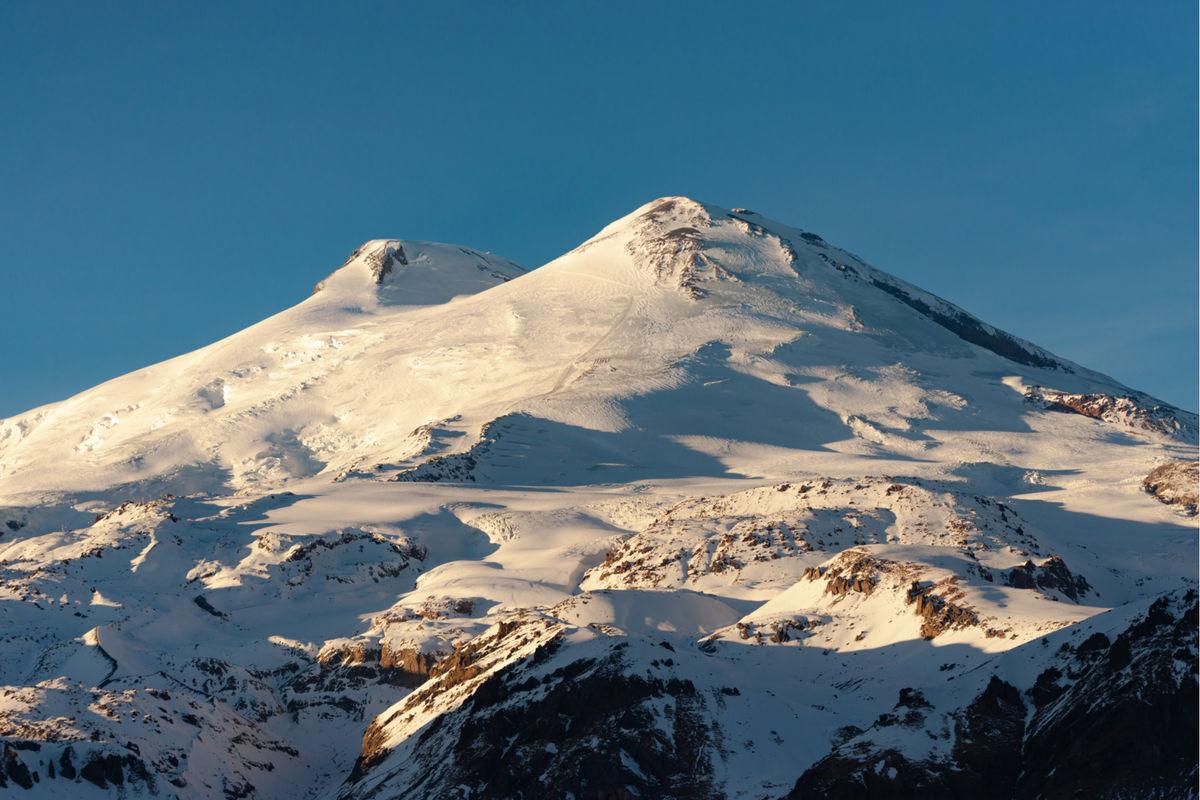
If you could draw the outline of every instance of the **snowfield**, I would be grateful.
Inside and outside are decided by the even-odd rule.
[[[1197,418],[1008,334],[806,232],[757,215],[670,196],[645,205],[534,271],[472,248],[404,240],[368,241],[298,305],[217,343],[0,422],[0,797],[375,798],[1196,797]]]

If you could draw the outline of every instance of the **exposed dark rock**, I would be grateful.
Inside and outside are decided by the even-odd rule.
[[[1025,707],[1016,688],[993,676],[985,690],[968,706],[954,716],[955,743],[945,763],[914,762],[894,749],[874,750],[864,742],[838,749],[805,772],[788,798],[899,798],[918,797],[941,798],[1010,798],[1017,777],[1011,766],[1019,762]],[[904,689],[895,709],[910,708],[902,720],[895,714],[884,714],[874,727],[881,728],[899,724],[915,728],[923,723],[929,706],[922,695]],[[839,736],[838,741],[847,742],[846,736]]]
[[[871,577],[852,576],[834,576],[827,582],[825,593],[836,595],[841,595],[854,592],[869,594],[874,590],[877,580]]]
[[[1200,499],[1200,462],[1190,461],[1165,463],[1155,468],[1143,481],[1143,489],[1164,504],[1176,506],[1188,514],[1195,515]]]
[[[238,781],[226,785],[223,790],[223,794],[226,800],[243,800],[254,796],[256,791],[255,786],[247,781]]]
[[[839,596],[854,592],[868,595],[873,592],[879,581],[879,574],[886,570],[887,565],[867,555],[860,553],[851,553],[849,559],[841,559],[830,567],[808,568],[803,575],[809,580],[825,577],[826,581],[825,593]]]
[[[33,780],[29,769],[19,756],[15,749],[10,744],[6,743],[3,749],[3,776],[21,788],[28,789],[32,788]]]
[[[1029,589],[1040,589],[1046,591],[1056,591],[1076,602],[1092,588],[1083,576],[1076,576],[1071,573],[1062,559],[1057,556],[1053,556],[1036,566],[1032,560],[1011,569],[1006,574],[1006,583],[1014,588]]]
[[[77,771],[72,759],[74,755],[74,747],[68,746],[63,751],[60,757],[59,764],[59,772],[65,778],[74,780],[77,774]]]
[[[418,686],[430,677],[434,668],[447,654],[443,652],[426,652],[414,647],[394,648],[387,643],[376,645],[357,641],[348,647],[337,651],[322,654],[319,660],[322,666],[330,669],[339,668],[349,670],[365,667],[372,671],[369,677],[386,684],[413,688]]]
[[[393,271],[395,265],[407,265],[408,261],[402,246],[396,242],[389,242],[383,244],[376,250],[366,256],[364,260],[371,272],[375,285],[381,285],[386,277]]]
[[[1196,797],[1196,751],[1200,748],[1197,681],[1197,594],[1189,590],[1160,598],[1113,640],[1097,632],[1077,648],[1061,648],[1059,666],[1049,665],[1027,691],[1036,709],[1029,722],[1019,689],[994,676],[970,705],[951,713],[955,732],[953,748],[944,759],[915,760],[891,747],[875,746],[871,730],[835,737],[833,751],[803,773],[788,798],[923,798],[933,800],[966,797],[1000,800],[1010,798],[1154,798],[1170,800]],[[886,727],[900,720],[887,714],[876,727]]]
[[[706,253],[705,231],[711,227],[712,219],[705,206],[685,198],[670,198],[655,204],[640,217],[640,222],[626,247],[628,253],[638,263],[646,268],[658,282],[676,287],[690,298],[697,299],[705,294],[704,283],[715,280],[736,280],[736,278]]]
[[[408,265],[408,260],[400,242],[390,241],[377,244],[376,248],[370,252],[363,258],[370,272],[375,285],[381,285],[386,277],[391,273],[396,265]],[[367,242],[352,251],[343,263],[339,269],[344,268],[361,255],[373,243]],[[329,278],[328,277],[314,285],[313,295],[324,289]]]
[[[939,299],[940,308],[936,308],[898,285],[874,277],[871,282],[875,287],[891,295],[942,327],[952,332],[967,342],[974,344],[1015,362],[1026,365],[1072,372],[1067,366],[1025,345],[1005,332],[990,327],[960,309]]]
[[[84,779],[103,789],[110,785],[119,786],[124,784],[124,775],[119,755],[95,755],[85,763],[80,771],[80,776]]]
[[[907,687],[900,690],[896,708],[909,708],[913,709],[930,707],[930,703],[926,699],[923,693],[915,688]]]
[[[384,670],[384,679],[395,686],[421,686],[433,673],[433,669],[445,656],[444,652],[424,652],[415,648],[407,648],[393,649],[385,643],[379,655],[379,667]]]
[[[947,776],[949,785],[958,784],[970,787],[968,792],[959,792],[960,796],[981,796],[1010,797],[1017,777],[1012,770],[1013,765],[1020,763],[1026,711],[1019,690],[994,675],[983,693],[976,698],[958,718],[956,728],[956,741],[951,755],[960,776]]]
[[[1181,603],[1168,596],[1158,599],[1143,618],[1116,637],[1108,649],[1107,658],[1090,660],[1078,665],[1084,671],[1054,701],[1040,710],[1030,723],[1024,751],[1024,774],[1018,784],[1019,796],[1118,798],[1122,797],[1195,798],[1196,752],[1200,749],[1196,651],[1196,594],[1188,591]]]
[[[203,595],[198,595],[193,598],[193,602],[201,609],[213,616],[224,619],[227,616],[213,607]]]
[[[778,644],[802,638],[804,634],[817,626],[820,621],[800,617],[796,618],[774,620],[766,623],[748,622],[739,622],[734,625],[739,633],[740,638],[747,640],[753,639],[757,644],[762,644],[769,639],[770,642]]]
[[[534,655],[487,676],[460,709],[440,717],[420,734],[418,743],[399,771],[387,779],[389,794],[436,799],[470,796],[482,800],[529,800],[556,797],[597,798],[660,798],[664,800],[705,800],[722,796],[714,786],[712,758],[718,748],[705,697],[688,679],[652,676],[631,669],[625,653],[626,642],[609,645],[596,655],[549,666],[557,645],[543,645]],[[470,654],[465,652],[459,665],[438,667],[450,671],[469,668]],[[352,782],[366,775],[371,764],[357,770]],[[378,730],[364,747],[383,741]],[[668,710],[664,719],[658,710],[665,704]]]
[[[1039,674],[1033,687],[1029,690],[1029,694],[1036,708],[1041,708],[1061,696],[1065,688],[1058,683],[1063,676],[1062,671],[1056,667],[1050,667]]]
[[[493,648],[519,627],[520,623],[512,621],[503,621],[498,624],[495,634],[482,636],[454,649],[452,653],[430,668],[430,678],[439,678],[435,684],[418,689],[407,698],[406,704],[414,706],[421,704],[431,706],[441,694],[452,688],[481,675],[485,669],[477,663]],[[380,718],[372,721],[363,737],[360,754],[348,779],[352,783],[365,775],[367,771],[385,756],[386,728],[389,719]]]
[[[102,789],[110,787],[123,787],[127,781],[142,783],[153,789],[155,781],[143,762],[134,756],[100,752],[89,757],[79,771],[79,776]]]
[[[1077,653],[1082,656],[1106,650],[1110,645],[1110,638],[1102,632],[1098,632],[1088,637],[1077,649]]]
[[[914,606],[917,614],[922,618],[921,635],[927,639],[932,639],[947,630],[957,629],[978,624],[979,620],[977,614],[971,609],[956,602],[963,595],[953,578],[940,584],[928,584],[918,581],[913,581],[906,595],[906,602]]]
[[[1152,431],[1176,438],[1194,442],[1197,435],[1197,420],[1195,415],[1165,404],[1160,404],[1145,396],[1070,393],[1033,386],[1026,391],[1026,400],[1048,410],[1077,414],[1096,420],[1142,430]]]

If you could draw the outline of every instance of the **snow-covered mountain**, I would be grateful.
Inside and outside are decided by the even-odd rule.
[[[0,795],[207,798],[647,798],[1196,796],[1196,418],[1013,336],[809,233],[751,213],[670,196],[645,205],[536,271],[470,248],[395,239],[364,243],[302,303],[215,344],[0,422]]]

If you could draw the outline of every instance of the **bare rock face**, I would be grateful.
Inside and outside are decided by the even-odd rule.
[[[1067,643],[1045,656],[1040,642],[1029,643],[1034,658],[1046,658],[1047,667],[1025,691],[994,674],[974,700],[961,708],[943,713],[902,696],[895,713],[883,715],[870,730],[854,732],[802,775],[788,798],[1010,798],[1014,797],[1193,798],[1198,741],[1197,642],[1197,594],[1192,590],[1163,595],[1113,639],[1099,632],[1077,645]],[[902,746],[888,729],[901,724],[913,729]]]
[[[942,763],[914,762],[897,748],[874,749],[863,741],[846,751],[838,750],[806,771],[787,799],[814,797],[842,799],[861,798],[958,798],[962,797],[1011,798],[1017,777],[1012,765],[1019,764],[1026,707],[1017,688],[994,676],[985,688],[968,706],[953,715],[948,725],[936,735],[955,741]],[[930,714],[929,705],[920,693],[902,692],[893,713],[882,715],[871,730],[882,734],[898,726],[909,729],[903,735],[925,737],[924,726]]]
[[[388,480],[395,482],[441,482],[445,481],[476,482],[475,471],[481,461],[495,445],[498,438],[508,430],[512,422],[525,418],[523,414],[510,414],[498,418],[485,425],[481,431],[478,441],[465,452],[445,455],[436,455],[417,465],[402,471]]]
[[[1149,431],[1185,441],[1194,441],[1197,435],[1197,416],[1165,404],[1156,402],[1146,396],[1068,393],[1035,386],[1026,391],[1027,400],[1048,410],[1078,414],[1094,419],[1139,430]]]
[[[927,639],[932,639],[946,631],[977,625],[980,619],[973,609],[961,603],[963,594],[954,577],[934,584],[920,581],[913,581],[905,600],[915,608],[916,613],[922,618],[921,635]]]
[[[503,620],[487,633],[455,648],[451,654],[430,668],[430,679],[369,725],[363,737],[360,755],[348,779],[346,791],[367,781],[402,781],[407,762],[393,768],[394,752],[387,747],[393,731],[420,728],[430,715],[459,707],[473,696],[488,678],[508,665],[545,647],[553,648],[558,629],[544,622],[528,624],[518,620]],[[419,742],[425,742],[426,736],[422,735]]]
[[[1076,602],[1092,589],[1085,577],[1073,575],[1061,557],[1053,556],[1036,566],[1032,559],[1007,571],[1006,580],[1010,587],[1028,589],[1038,589],[1051,592],[1056,591]]]
[[[396,647],[388,643],[354,642],[343,647],[323,651],[317,660],[323,669],[315,684],[328,689],[335,675],[346,681],[355,682],[374,681],[388,685],[413,688],[419,686],[429,678],[437,664],[446,657],[447,653],[436,651],[428,652],[416,647]]]
[[[712,700],[685,678],[636,670],[626,652],[632,643],[603,636],[578,656],[565,653],[560,638],[546,642],[526,657],[487,675],[458,708],[436,717],[401,758],[386,758],[386,727],[372,726],[364,740],[364,755],[343,790],[341,797],[419,797],[437,799],[467,796],[489,800],[530,800],[548,797],[609,798],[656,797],[665,800],[687,800],[718,797],[710,756],[719,749],[707,706]],[[440,680],[427,685],[430,696],[417,702],[437,702],[436,694],[486,674],[481,651],[466,647],[455,665],[447,661],[439,670]],[[494,643],[483,640],[477,647],[488,648]]]
[[[899,594],[921,619],[920,633],[924,639],[933,639],[947,631],[979,625],[981,620],[977,612],[966,602],[966,594],[957,575],[934,580],[926,578],[927,572],[918,564],[878,558],[860,551],[850,550],[826,566],[810,568],[805,571],[804,578],[810,581],[825,580],[824,594],[840,597],[852,594],[871,595],[881,584]]]
[[[673,285],[690,298],[697,299],[705,295],[704,283],[715,280],[737,280],[733,275],[721,267],[717,260],[706,253],[705,230],[712,226],[711,214],[703,205],[686,198],[664,198],[653,205],[640,217],[634,236],[627,246],[628,253],[649,270],[657,282],[663,285]]]
[[[439,662],[444,654],[423,652],[415,648],[392,649],[385,644],[382,649],[380,660],[380,666],[390,678],[389,682],[410,686],[418,686],[431,676],[434,668]]]
[[[1143,481],[1143,489],[1161,502],[1178,507],[1187,514],[1193,515],[1197,514],[1198,496],[1200,492],[1200,462],[1193,462],[1182,461],[1163,464],[1153,470]]]
[[[134,752],[95,751],[86,756],[80,764],[76,764],[74,748],[68,745],[56,757],[42,757],[40,743],[28,741],[15,741],[3,745],[3,764],[0,770],[0,789],[19,790],[30,790],[42,782],[42,769],[48,781],[61,781],[63,790],[70,786],[89,784],[100,790],[106,790],[157,793],[158,784],[152,772]],[[26,758],[34,764],[33,770],[26,762]]]
[[[742,640],[752,640],[759,645],[768,640],[775,645],[804,638],[809,632],[820,624],[820,620],[801,617],[795,617],[764,622],[739,622],[734,626]]]
[[[4,688],[4,707],[0,714],[0,737],[3,741],[0,769],[0,797],[23,797],[21,789],[47,791],[63,797],[102,796],[97,790],[107,790],[114,797],[253,796],[255,783],[271,773],[295,768],[299,751],[270,734],[251,708],[236,711],[184,686],[172,691],[110,684],[105,690],[49,685],[30,690]],[[216,743],[213,760],[191,759],[196,741]],[[60,714],[48,717],[38,709],[51,704]],[[203,784],[217,793],[197,792]]]
[[[386,277],[393,272],[396,265],[404,266],[409,263],[401,242],[395,241],[378,241],[365,243],[352,251],[341,267],[344,268],[361,258],[369,270],[373,283],[378,286],[383,284]],[[314,285],[313,294],[317,294],[325,288],[328,278]]]
[[[466,247],[410,240],[370,240],[356,248],[339,268],[315,285],[313,295],[329,291],[351,303],[372,298],[386,305],[420,305],[445,302],[456,296],[476,293],[524,274],[523,268],[502,258]]]
[[[588,574],[592,586],[614,588],[686,586],[705,589],[751,571],[778,570],[781,585],[789,585],[801,576],[811,580],[824,575],[841,579],[830,586],[829,593],[839,595],[847,590],[868,593],[878,571],[864,560],[861,570],[853,564],[831,564],[824,573],[809,565],[813,553],[835,552],[848,547],[887,543],[890,531],[904,543],[941,545],[995,551],[1011,546],[1024,553],[1041,554],[1035,532],[1009,507],[992,499],[909,482],[865,476],[858,479],[822,479],[763,487],[730,494],[691,499],[667,508],[639,532],[618,542]]]
[[[1018,363],[1050,369],[1061,369],[1068,372],[1073,370],[1049,354],[1005,332],[986,324],[959,308],[935,296],[921,297],[919,293],[909,290],[896,280],[875,276],[870,279],[874,286],[899,300],[927,318],[966,341]],[[846,269],[853,271],[852,267],[844,265]]]
[[[370,269],[376,286],[382,284],[384,280],[393,270],[396,265],[404,266],[409,264],[401,243],[385,243],[365,257],[365,261]]]
[[[1061,695],[1041,708],[1028,724],[1024,754],[1025,773],[1017,787],[1026,797],[1038,792],[1044,796],[1139,797],[1194,797],[1198,741],[1197,642],[1197,594],[1192,591],[1158,598],[1142,618],[1114,637],[1107,647],[1079,648],[1066,663]]]
[[[814,568],[806,571],[805,577],[811,580],[822,576],[826,581],[825,593],[838,596],[853,592],[870,595],[879,582],[879,573],[888,568],[877,560],[867,555],[855,554],[849,560],[836,562],[828,568]]]

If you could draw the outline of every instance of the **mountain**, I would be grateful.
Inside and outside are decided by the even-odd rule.
[[[302,303],[217,343],[0,422],[0,790],[20,797],[383,798],[1158,797],[1195,797],[1197,418],[1001,330],[809,233],[752,213],[669,196],[647,204],[534,271],[474,249],[401,239],[364,243]]]

